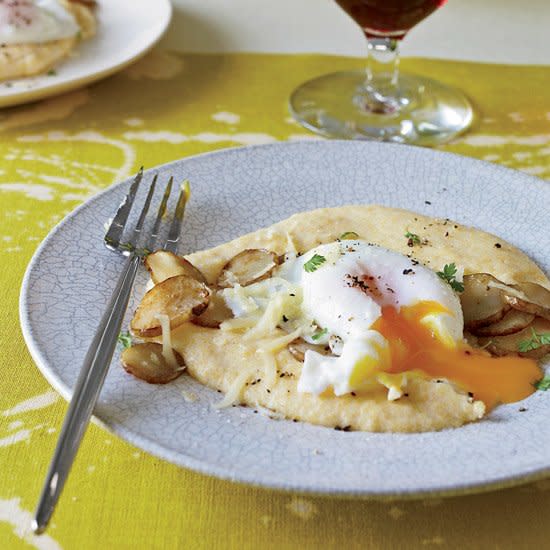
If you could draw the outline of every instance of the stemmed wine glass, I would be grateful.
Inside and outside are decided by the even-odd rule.
[[[295,119],[307,128],[327,137],[351,139],[371,139],[431,146],[446,142],[467,128],[472,123],[473,113],[471,105],[462,92],[431,79],[419,76],[399,73],[399,43],[412,27],[444,4],[447,0],[335,0],[361,26],[367,39],[368,54],[366,71],[340,72],[325,75],[304,83],[293,92],[290,99],[290,109]]]

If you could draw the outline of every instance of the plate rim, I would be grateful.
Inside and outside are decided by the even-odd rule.
[[[221,466],[214,462],[198,459],[190,455],[166,447],[115,422],[109,422],[94,414],[91,418],[93,422],[144,452],[180,467],[187,468],[202,474],[254,487],[295,494],[373,500],[419,499],[429,497],[448,497],[479,493],[508,488],[550,477],[550,465],[527,468],[516,475],[505,474],[487,478],[484,482],[471,482],[449,486],[442,485],[439,489],[416,489],[401,491],[325,488],[315,488],[311,482],[301,485],[290,485],[280,480],[269,482],[255,480],[254,476],[232,472],[230,468]],[[52,387],[68,402],[73,393],[48,365],[33,337],[33,329],[30,318],[30,310],[27,303],[30,297],[30,279],[43,251],[58,232],[84,209],[104,195],[126,184],[133,179],[132,175],[95,193],[69,213],[51,229],[34,252],[25,270],[20,289],[19,300],[19,318],[24,341],[37,368]],[[292,141],[236,147],[228,147],[179,158],[144,170],[144,175],[185,161],[231,153],[242,154],[257,149],[296,147],[316,147],[320,144],[357,144],[361,142],[344,140]],[[549,184],[540,178],[505,166],[454,153],[401,144],[378,143],[387,148],[414,148],[429,156],[433,154],[454,157],[467,162],[488,167],[504,174],[509,174],[546,189]]]
[[[14,107],[65,93],[74,90],[103,79],[116,73],[126,68],[147,54],[162,38],[166,32],[172,20],[174,9],[170,0],[155,0],[156,6],[160,6],[165,10],[166,14],[165,20],[156,35],[146,43],[146,45],[116,64],[107,66],[103,69],[97,70],[79,77],[75,77],[56,83],[39,85],[32,89],[4,95],[0,94],[0,108]],[[21,78],[16,80],[21,80],[43,76],[40,74],[32,77]]]

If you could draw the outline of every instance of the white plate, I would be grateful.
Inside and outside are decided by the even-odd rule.
[[[272,420],[241,407],[215,411],[210,405],[221,397],[185,375],[165,386],[151,386],[126,374],[115,357],[95,413],[104,426],[146,451],[180,465],[225,478],[266,486],[308,492],[370,496],[440,494],[509,485],[550,473],[550,439],[545,436],[550,416],[550,392],[537,392],[520,404],[529,410],[519,413],[519,403],[498,407],[486,420],[460,428],[425,434],[392,434],[348,433],[301,423]],[[174,173],[176,180],[191,179],[194,194],[187,211],[181,251],[191,251],[213,246],[301,211],[323,206],[373,202],[406,208],[434,216],[446,217],[496,233],[526,251],[547,273],[550,268],[548,225],[549,185],[541,180],[492,164],[426,149],[377,143],[328,141],[291,143],[227,150],[185,159],[158,168],[161,182]],[[54,229],[37,251],[27,271],[22,289],[20,311],[24,335],[33,357],[45,377],[68,399],[86,350],[123,261],[102,247],[103,226],[128,188],[126,181],[89,200]],[[142,272],[130,310],[142,294],[146,276]],[[182,390],[193,391],[200,400],[188,404],[181,395]]]
[[[55,68],[55,75],[42,75],[21,79],[11,80],[8,87],[5,83],[0,83],[0,107],[11,106],[41,99],[75,89],[115,73],[133,62],[143,55],[160,39],[167,28],[171,18],[172,8],[169,0],[99,0],[96,12],[98,20],[97,33],[94,37],[84,41],[77,46],[76,55],[61,61]]]

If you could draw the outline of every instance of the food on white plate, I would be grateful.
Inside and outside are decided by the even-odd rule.
[[[521,330],[513,333],[505,333],[496,336],[482,337],[478,338],[478,345],[483,347],[493,354],[498,356],[515,355],[540,359],[550,352],[550,321],[540,317],[536,317],[528,326]]]
[[[145,294],[131,322],[131,329],[133,333],[143,337],[150,337],[160,335],[162,331],[162,316],[169,318],[169,329],[171,330],[205,311],[209,303],[210,291],[206,285],[186,275],[176,275],[157,284]]]
[[[182,374],[185,369],[185,365],[183,359],[180,354],[169,347],[167,352],[160,343],[153,342],[146,342],[133,345],[124,350],[121,355],[121,359],[123,366],[127,372],[149,383],[158,384],[164,384],[173,380]]]
[[[332,354],[331,348],[328,344],[322,345],[309,343],[305,340],[301,338],[297,338],[289,343],[287,347],[288,350],[298,361],[303,362],[305,358],[305,355],[308,350],[314,351],[319,354],[324,355],[328,355]]]
[[[180,274],[180,261],[162,262],[162,277],[155,273],[155,258],[148,262],[153,280],[160,281],[145,295],[131,323],[134,335],[153,339],[182,355],[188,373],[203,383],[226,394],[218,406],[241,404],[268,408],[288,418],[346,430],[417,432],[456,427],[480,419],[496,405],[519,401],[529,396],[544,376],[539,361],[550,349],[549,281],[543,272],[521,251],[491,234],[444,219],[436,219],[401,210],[371,205],[321,209],[303,213],[210,250],[193,253],[184,259],[200,273],[200,280]],[[167,292],[165,287],[174,285],[179,290]]]
[[[511,309],[503,316],[501,320],[493,322],[492,324],[482,326],[471,330],[475,335],[482,336],[501,336],[513,334],[519,332],[532,324],[536,315],[514,309]]]
[[[464,276],[463,285],[464,289],[461,296],[461,301],[464,307],[464,324],[467,329],[472,329],[489,325],[500,321],[512,307],[507,302],[502,290],[491,284],[499,282],[492,275],[485,273],[476,273]]]
[[[202,283],[207,282],[204,276],[198,269],[185,259],[171,252],[163,250],[158,250],[148,255],[145,260],[145,264],[150,274],[152,281],[156,284],[176,275],[186,275]]]
[[[243,287],[270,277],[273,271],[278,264],[278,259],[276,254],[271,251],[263,249],[248,249],[239,253],[228,261],[217,280],[217,286],[221,288],[233,287],[237,284]]]
[[[524,282],[517,285],[512,285],[504,290],[507,302],[515,309],[537,315],[546,319],[550,320],[550,291],[546,288],[538,284],[530,282]]]
[[[62,60],[75,53],[80,42],[95,35],[96,31],[95,2],[84,0],[0,0],[0,81],[46,73],[51,75],[55,74],[54,67]]]
[[[207,308],[198,316],[191,317],[191,322],[200,326],[215,328],[220,328],[221,323],[233,316],[232,312],[227,305],[222,293],[217,290],[212,290]]]

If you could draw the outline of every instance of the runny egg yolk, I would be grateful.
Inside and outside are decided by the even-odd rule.
[[[382,334],[388,342],[390,353],[389,365],[384,370],[391,373],[401,373],[406,371],[419,370],[436,379],[443,378],[458,384],[465,390],[473,393],[474,398],[483,401],[489,409],[500,403],[510,403],[524,399],[535,391],[533,383],[541,378],[542,372],[535,360],[519,357],[490,357],[462,342],[450,347],[442,342],[422,320],[431,313],[446,312],[445,308],[436,302],[425,301],[411,306],[404,306],[398,311],[393,307],[385,306],[382,310],[382,315],[375,323],[372,328]]]

